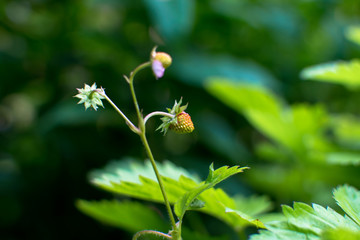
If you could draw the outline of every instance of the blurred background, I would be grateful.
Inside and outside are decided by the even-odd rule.
[[[165,138],[156,129],[160,122],[157,118],[149,122],[148,138],[156,159],[160,161],[167,159],[204,178],[212,161],[218,167],[225,165],[239,165],[252,167],[247,172],[231,179],[220,185],[229,193],[268,195],[274,204],[274,211],[279,210],[280,204],[290,204],[294,201],[313,202],[326,205],[333,204],[331,189],[339,184],[348,183],[360,188],[359,167],[355,164],[330,165],[323,162],[329,152],[351,152],[351,156],[358,160],[360,128],[358,123],[360,94],[341,85],[301,80],[300,73],[306,67],[325,62],[354,59],[360,55],[360,47],[346,39],[344,32],[346,28],[359,22],[360,4],[359,0],[205,0],[201,1],[187,0],[63,0],[2,0],[0,7],[0,239],[130,239],[131,235],[121,230],[102,225],[77,210],[74,204],[77,199],[100,199],[114,197],[88,183],[88,171],[102,167],[110,160],[129,156],[141,159],[146,157],[138,137],[129,130],[122,120],[106,102],[104,109],[85,111],[73,96],[77,93],[76,89],[95,82],[106,89],[107,94],[131,119],[136,120],[128,86],[122,76],[127,75],[138,65],[148,60],[152,46],[159,45],[158,50],[168,52],[173,58],[173,65],[167,69],[164,78],[156,81],[149,69],[139,73],[135,85],[141,109],[146,113],[171,107],[175,99],[190,103],[188,109],[195,125],[195,133],[187,135],[168,134]],[[265,131],[242,110],[223,102],[226,97],[207,85],[209,78],[226,82],[251,84],[271,93],[282,104],[295,111],[292,106],[303,106],[299,122],[303,119],[311,123],[311,132],[299,130],[301,142],[308,136],[315,141],[306,142],[300,150],[286,144],[287,140]],[[257,102],[256,94],[242,95],[240,90],[238,96],[249,97],[242,100],[242,104]],[[286,129],[285,135],[296,129],[296,125]],[[333,126],[341,126],[346,129],[342,132]],[[281,125],[274,132],[282,131]]]

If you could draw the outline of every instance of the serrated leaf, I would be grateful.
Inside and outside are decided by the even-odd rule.
[[[358,26],[351,26],[346,29],[345,35],[347,38],[355,43],[359,44],[360,46],[360,27]]]
[[[310,206],[304,203],[295,202],[293,208],[287,206],[283,206],[283,213],[286,219],[281,221],[273,222],[265,225],[268,230],[260,231],[260,235],[254,235],[250,238],[251,240],[296,239],[326,239],[330,240],[335,236],[341,233],[348,234],[349,238],[360,235],[360,226],[346,216],[344,217],[329,207],[325,208],[316,204]],[[340,197],[340,201],[345,206],[346,212],[351,212],[351,215],[358,216],[358,209],[353,209],[353,206],[358,206],[359,192],[353,188],[346,186],[337,188],[334,193],[336,199]]]
[[[335,189],[333,194],[335,199],[337,203],[346,213],[348,215],[360,226],[360,191],[359,191],[353,187],[346,185],[339,187]]]
[[[253,218],[250,216],[240,211],[228,208],[226,208],[226,213],[228,213],[230,215],[236,215],[240,216],[240,218],[245,220],[254,225],[258,228],[266,228],[263,222],[262,223],[259,219]]]
[[[146,161],[144,165],[133,159],[126,159],[122,161],[115,161],[107,165],[104,170],[98,170],[91,173],[90,179],[93,184],[108,191],[150,201],[163,202],[163,198],[152,167],[150,162]],[[163,164],[157,163],[159,171],[162,176],[166,191],[170,202],[175,202],[187,191],[197,186],[198,180],[197,176],[191,174],[183,168],[177,167],[173,164],[169,162],[164,162]]]
[[[205,207],[198,210],[208,214],[220,219],[237,231],[240,231],[246,227],[252,225],[256,227],[263,227],[262,219],[267,216],[264,212],[270,209],[271,203],[267,200],[262,197],[244,197],[236,196],[232,198],[225,193],[222,189],[216,189],[212,188],[200,194],[199,199],[205,202]],[[258,206],[250,203],[252,201],[258,204]],[[242,200],[238,201],[240,197]]]
[[[330,208],[326,209],[319,205],[313,203],[313,207],[303,203],[294,203],[293,209],[289,207],[284,207],[283,209],[284,215],[288,218],[288,223],[297,228],[301,229],[303,233],[311,234],[320,235],[323,230],[336,227],[346,227],[351,226],[351,222],[346,219],[342,216]]]
[[[239,195],[233,197],[236,207],[237,210],[244,212],[249,215],[258,216],[265,213],[266,212],[270,211],[272,208],[272,204],[268,197],[264,196],[254,196],[246,197]]]
[[[206,181],[202,184],[184,194],[176,203],[174,207],[174,210],[176,214],[180,220],[181,221],[186,211],[189,209],[192,202],[195,199],[203,192],[213,187],[217,184],[224,180],[233,175],[241,172],[245,169],[247,169],[247,167],[239,168],[238,166],[230,167],[225,166],[215,170],[213,168],[213,164],[211,164],[209,170],[209,175]]]
[[[145,229],[157,229],[161,231],[168,231],[168,223],[156,212],[152,209],[145,205],[138,202],[126,201],[120,202],[116,200],[108,200],[94,201],[78,200],[76,203],[77,208],[87,215],[88,215],[99,221],[112,226],[121,228],[133,233]]]
[[[195,199],[205,203],[204,207],[196,209],[197,210],[215,217],[222,220],[238,231],[249,225],[259,225],[259,223],[252,222],[253,219],[261,219],[263,212],[269,208],[268,200],[253,198],[242,198],[241,202],[238,197],[232,198],[226,194],[223,190],[212,188],[218,183],[230,176],[244,170],[246,168],[230,167],[222,167],[213,171],[208,183],[200,182],[197,177],[191,174],[184,169],[177,167],[170,163],[166,162],[157,164],[161,174],[169,200],[172,204],[178,202],[180,198],[192,210],[191,205]],[[92,174],[91,181],[97,186],[108,191],[145,200],[163,203],[163,199],[151,166],[149,162],[142,164],[130,159],[126,159],[125,161],[113,162],[106,166],[104,170],[97,170]],[[236,211],[244,212],[249,219],[244,219],[245,215],[229,213],[225,212],[227,208]],[[245,203],[252,201],[257,202],[261,207]]]
[[[309,79],[339,84],[343,85],[351,90],[359,89],[360,85],[360,60],[355,59],[351,61],[340,61],[322,64],[305,68],[301,73],[301,77],[308,80]]]

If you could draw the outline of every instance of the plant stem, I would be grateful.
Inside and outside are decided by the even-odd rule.
[[[166,116],[172,118],[176,117],[175,116],[175,115],[168,113],[160,111],[156,111],[154,112],[153,112],[149,114],[146,116],[145,116],[144,120],[144,124],[146,124],[146,123],[151,117],[159,115],[162,116]]]
[[[137,240],[140,236],[150,235],[151,234],[156,236],[160,236],[166,239],[172,239],[170,235],[162,233],[157,231],[151,230],[144,230],[139,232],[138,232],[133,236],[133,240]]]
[[[163,196],[165,205],[170,219],[173,230],[174,231],[178,231],[179,228],[176,225],[176,224],[169,201],[167,197],[162,179],[160,174],[157,168],[156,163],[147,140],[146,135],[145,126],[145,122],[139,107],[134,88],[133,83],[134,77],[138,71],[147,67],[151,65],[151,62],[147,62],[140,65],[132,72],[131,73],[129,78],[126,78],[129,84],[131,93],[137,114],[139,122],[138,125],[139,123],[138,129],[140,130],[139,133],[138,133],[145,148],[147,154],[150,160],[157,179],[160,188]],[[181,238],[177,238],[173,240],[178,240]]]
[[[112,101],[105,93],[106,92],[99,92],[99,94],[101,94],[113,107],[124,119],[126,123],[132,131],[138,134],[140,134],[140,130],[129,120],[126,116]]]
[[[166,194],[163,182],[161,178],[161,176],[158,170],[153,156],[145,135],[145,133],[142,133],[140,136],[146,150],[148,156],[150,160],[152,165],[159,184],[164,200],[171,222],[174,231],[175,230],[178,229],[177,228],[175,220]]]

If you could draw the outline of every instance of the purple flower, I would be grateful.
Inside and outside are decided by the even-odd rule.
[[[153,60],[152,65],[152,69],[154,74],[157,80],[158,79],[160,78],[163,77],[165,69],[162,64],[159,60]]]

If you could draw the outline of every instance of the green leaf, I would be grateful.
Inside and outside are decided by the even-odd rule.
[[[141,231],[137,240],[168,239],[166,234],[157,231],[167,232],[169,229],[169,225],[165,220],[164,216],[159,215],[159,213],[150,207],[138,202],[128,201],[107,200],[95,201],[78,200],[76,203],[77,208],[85,214],[105,224],[120,228],[132,233]],[[201,240],[226,240],[226,237],[211,237],[206,235],[191,231],[183,226],[182,231],[184,239]],[[142,229],[156,229],[159,231],[145,230]]]
[[[339,187],[335,189],[333,194],[335,199],[340,207],[360,226],[360,191],[359,191],[353,187],[346,185]]]
[[[341,238],[335,238],[342,235],[350,237],[345,239],[358,239],[356,238],[360,233],[360,226],[347,216],[344,217],[329,207],[325,208],[317,204],[313,204],[310,206],[304,203],[295,202],[293,208],[287,206],[283,206],[283,212],[285,219],[280,221],[276,221],[266,224],[267,230],[260,231],[260,234],[251,236],[250,240],[297,239],[324,239],[328,240],[337,239],[343,239]],[[336,189],[334,192],[334,196],[340,206],[357,222],[359,221],[359,196],[360,192],[351,187],[345,185]]]
[[[225,236],[223,237],[217,237],[209,236],[196,232],[189,230],[186,228],[182,228],[182,235],[183,239],[200,240],[228,240],[229,238]],[[136,234],[140,235],[135,239],[138,240],[161,240],[172,239],[169,235],[161,233],[156,231],[149,230],[145,230],[138,233]]]
[[[335,135],[337,141],[340,145],[356,150],[360,150],[360,118],[353,116],[355,115],[345,114],[347,115],[344,114],[340,115],[332,116],[330,123]]]
[[[354,232],[350,230],[344,228],[344,229],[339,228],[337,229],[330,229],[323,232],[321,236],[321,240],[356,240],[360,239],[360,232]]]
[[[292,113],[289,107],[285,105],[281,99],[266,89],[258,86],[249,85],[234,83],[226,79],[214,78],[207,82],[206,87],[208,91],[229,106],[240,113],[244,114],[245,116],[260,132],[286,147],[298,151],[302,144],[302,138],[296,127],[294,125]]]
[[[238,166],[230,167],[225,166],[220,168],[216,170],[213,169],[213,164],[211,164],[209,168],[209,172],[208,177],[206,181],[195,188],[189,191],[182,196],[176,203],[174,207],[174,211],[180,220],[181,221],[185,213],[190,207],[191,203],[203,192],[213,187],[217,184],[231,176],[238,173],[242,172],[248,167],[239,168]]]
[[[257,219],[261,219],[267,216],[262,213],[270,208],[271,205],[267,199],[254,197],[247,198],[238,196],[232,198],[226,194],[223,190],[212,188],[218,183],[230,176],[242,171],[247,168],[230,167],[222,167],[215,170],[210,168],[208,182],[200,182],[197,177],[191,174],[187,171],[168,162],[158,163],[158,167],[163,180],[169,201],[173,204],[176,203],[175,210],[179,216],[183,215],[186,210],[196,210],[213,216],[222,220],[238,231],[249,225],[262,226]],[[97,186],[108,191],[145,200],[162,203],[163,199],[157,182],[150,163],[146,162],[143,164],[136,162],[132,159],[125,159],[124,161],[112,162],[102,170],[94,171],[91,177],[91,181]],[[226,212],[229,209],[236,211],[242,212],[243,214],[234,213],[230,211]],[[194,208],[195,201],[197,204],[200,208]],[[205,206],[198,205],[204,203]]]
[[[347,152],[332,152],[327,154],[326,155],[326,161],[331,164],[344,165],[352,165],[356,166],[360,165],[360,155],[359,153]]]
[[[168,225],[161,216],[157,212],[145,205],[138,202],[126,201],[120,202],[116,200],[88,201],[83,200],[78,200],[76,203],[77,208],[87,215],[99,221],[112,226],[121,228],[133,233],[145,229],[157,229],[161,231],[168,231]]]
[[[360,46],[360,27],[358,26],[351,26],[346,29],[345,35],[347,38],[355,43],[359,44]]]
[[[107,165],[104,170],[98,170],[91,173],[90,179],[93,184],[108,191],[145,200],[163,203],[163,199],[161,191],[158,184],[150,161],[147,161],[143,164],[129,158],[122,161],[115,161]],[[185,193],[189,190],[197,186],[198,182],[199,182],[198,177],[190,173],[184,169],[176,166],[169,162],[164,162],[163,164],[157,163],[158,168],[163,180],[168,197],[170,202],[175,202]]]
[[[183,51],[178,55],[174,55],[174,59],[177,59],[172,70],[185,83],[199,87],[203,87],[205,82],[210,78],[217,77],[231,79],[237,83],[245,83],[269,87],[276,90],[279,86],[278,81],[274,78],[270,72],[261,66],[251,61],[237,59],[229,55],[210,55],[199,52],[193,53],[185,53]]]
[[[311,235],[311,234],[320,236],[321,232],[328,229],[337,227],[346,228],[350,228],[354,230],[360,230],[353,222],[339,214],[329,207],[325,209],[325,208],[317,204],[313,204],[312,207],[308,205],[303,203],[295,202],[293,208],[287,206],[283,206],[283,212],[286,217],[289,224],[298,229],[301,229],[301,232]]]
[[[199,199],[205,202],[205,206],[198,210],[204,213],[211,215],[220,219],[237,231],[240,231],[247,226],[252,225],[256,227],[263,227],[262,220],[269,216],[269,215],[263,213],[271,208],[271,204],[267,198],[254,196],[250,197],[236,196],[232,198],[225,193],[222,189],[216,189],[212,188],[200,194]]]
[[[301,73],[301,77],[304,79],[310,79],[314,80],[327,82],[341,84],[351,90],[357,90],[360,86],[360,60],[355,59],[351,61],[340,61],[329,63],[322,64],[305,68]]]

